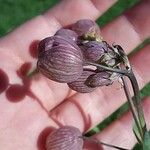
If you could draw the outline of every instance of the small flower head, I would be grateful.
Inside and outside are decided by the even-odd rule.
[[[89,77],[86,82],[87,85],[91,87],[94,87],[107,86],[113,83],[113,80],[111,80],[111,73],[105,72],[100,72],[96,73],[90,76]]]
[[[97,62],[100,64],[111,67],[116,67],[120,62],[120,60],[118,60],[118,54],[114,51],[114,47],[113,49],[106,41],[103,41],[103,44],[106,46],[103,46],[105,50],[105,54],[104,52],[103,54]]]
[[[93,61],[95,62],[99,60],[106,52],[107,50],[107,48],[105,44],[106,43],[94,41],[88,41],[90,42],[82,43],[82,45],[80,47],[82,51],[84,59],[89,61]]]
[[[82,150],[83,148],[83,139],[81,138],[82,136],[81,132],[77,128],[70,126],[64,126],[52,132],[47,138],[46,142],[46,146],[47,150]]]
[[[95,90],[95,87],[90,86],[87,84],[86,84],[88,77],[89,77],[94,74],[94,72],[90,70],[85,70],[81,73],[83,74],[76,80],[70,83],[68,83],[68,86],[72,89],[78,92],[83,93],[87,93],[91,92]]]
[[[79,48],[74,42],[63,38],[58,36],[54,37],[52,37],[43,41],[39,44],[39,49],[41,50],[39,53],[39,57],[38,61],[37,66],[40,72],[50,79],[59,82],[64,82],[66,83],[71,82],[77,79],[81,75],[83,70],[83,65],[82,67],[83,61],[82,54]],[[43,49],[43,45],[45,46]],[[40,47],[41,45],[42,47],[42,48]],[[50,46],[49,44],[50,42]]]
[[[101,41],[100,31],[98,26],[94,21],[87,19],[83,19],[78,21],[72,26],[72,30],[73,30],[82,38],[80,39],[87,40],[96,40]]]
[[[124,51],[119,45],[115,45],[111,46],[105,41],[101,41],[100,31],[98,25],[93,21],[88,19],[84,19],[78,21],[72,25],[71,29],[65,29],[63,28],[57,31],[54,36],[43,39],[39,44],[38,48],[39,52],[38,60],[37,65],[39,71],[47,77],[52,80],[63,83],[67,83],[70,88],[76,91],[81,93],[85,93],[92,92],[97,87],[106,85],[106,86],[111,84],[120,76],[116,73],[104,71],[101,67],[97,67],[93,70],[88,64],[90,62],[100,64],[109,67],[114,68],[118,67],[121,63],[125,64],[127,68],[130,68],[127,57],[124,57]],[[89,70],[86,69],[89,68]]]

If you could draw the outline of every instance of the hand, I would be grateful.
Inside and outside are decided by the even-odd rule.
[[[36,53],[35,48],[39,40],[52,35],[62,26],[65,26],[75,22],[80,19],[87,18],[95,20],[113,4],[115,0],[104,1],[98,0],[82,0],[84,1],[78,0],[75,1],[72,0],[68,1],[63,1],[59,4],[44,14],[33,19],[24,24],[8,35],[0,39],[0,112],[0,146],[2,150],[44,150],[45,139],[50,130],[59,126],[59,124],[68,125],[72,125],[84,132],[92,128],[107,117],[124,103],[126,102],[126,99],[122,89],[118,89],[117,84],[107,87],[101,87],[89,94],[82,94],[71,91],[66,84],[57,83],[45,78],[42,74],[37,74],[30,79],[26,77],[26,73],[36,67]],[[150,15],[150,2],[145,0],[129,11],[112,22],[102,29],[102,36],[110,43],[114,42],[121,45],[128,54],[145,39],[150,36],[150,32],[149,28],[150,24],[149,13]],[[99,134],[94,136],[106,143],[128,148],[132,148],[136,141],[132,129],[133,120],[130,113],[127,113],[111,124]],[[150,62],[150,54],[149,52],[150,46],[149,44],[129,59],[132,63],[140,88],[150,81],[150,74],[149,70]],[[150,97],[145,99],[143,104],[147,121],[150,125],[149,109],[150,105]],[[84,149],[92,150],[96,150],[96,147],[87,145]],[[105,149],[113,149],[111,148],[105,147]]]

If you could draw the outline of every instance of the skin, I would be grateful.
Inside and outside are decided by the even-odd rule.
[[[53,128],[57,128],[59,124],[68,125],[72,125],[78,128],[83,132],[85,132],[95,126],[122,105],[126,100],[125,96],[121,87],[117,83],[112,85],[112,86],[99,88],[93,92],[88,94],[81,94],[71,91],[66,84],[62,84],[51,81],[47,79],[42,75],[38,74],[31,78],[30,85],[27,84],[29,79],[28,78],[24,84],[25,77],[18,76],[16,72],[24,63],[31,63],[32,69],[36,67],[36,59],[31,52],[36,40],[40,40],[55,33],[60,27],[68,25],[75,22],[80,19],[87,18],[95,20],[117,1],[113,0],[106,1],[98,0],[75,0],[65,0],[60,2],[57,6],[49,10],[45,14],[36,17],[22,25],[12,32],[4,37],[0,39],[0,68],[5,74],[8,77],[9,81],[0,95],[0,145],[3,150],[8,150],[12,149],[17,150],[44,150],[45,137]],[[102,30],[102,36],[110,43],[114,42],[121,45],[125,49],[126,53],[129,53],[145,39],[150,36],[150,29],[149,31],[150,21],[149,17],[150,11],[150,2],[145,0],[140,2],[137,6],[133,8],[107,25]],[[104,142],[128,148],[132,148],[136,141],[132,131],[133,120],[130,111],[110,125],[100,133],[95,136]],[[140,87],[141,88],[150,81],[150,74],[149,70],[150,62],[150,52],[149,54],[150,45],[148,45],[132,56],[130,59],[132,65]],[[150,103],[150,97],[146,97],[143,103],[144,111],[149,129],[150,121],[149,111]],[[85,145],[85,150],[97,150],[96,145]],[[14,84],[18,84],[28,89],[21,93]],[[13,86],[15,90],[7,89]],[[113,148],[103,147],[108,150]],[[12,97],[17,96],[17,99]]]

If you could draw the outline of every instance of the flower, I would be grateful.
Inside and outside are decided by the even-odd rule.
[[[94,87],[90,86],[87,84],[86,85],[87,80],[90,76],[94,74],[93,70],[85,70],[81,73],[83,74],[76,80],[70,83],[68,83],[68,86],[72,89],[78,92],[83,93],[88,93],[93,91],[96,89]]]
[[[82,93],[86,93],[91,92],[96,89],[96,87],[112,84],[119,76],[119,74],[111,72],[105,71],[100,67],[91,68],[90,62],[113,68],[117,68],[123,60],[127,59],[119,56],[124,56],[123,51],[121,47],[117,45],[110,46],[106,41],[101,41],[100,31],[98,25],[94,21],[87,19],[83,19],[78,21],[72,25],[71,29],[62,28],[57,31],[54,36],[48,37],[42,40],[39,44],[38,48],[39,52],[37,66],[39,71],[44,75],[50,79],[54,81],[63,83],[67,83],[70,88],[78,92]],[[128,69],[129,65],[127,64]]]
[[[71,29],[76,32],[81,39],[84,40],[94,40],[101,41],[100,31],[99,27],[94,21],[87,19],[83,19],[78,21],[74,24],[73,24]]]
[[[86,85],[90,86],[91,87],[97,87],[106,85],[107,86],[113,83],[113,80],[111,78],[112,73],[105,72],[103,71],[104,72],[99,72],[92,75],[88,77],[88,79],[86,81]]]
[[[56,130],[55,130],[50,134],[49,135],[47,138],[46,142],[46,146],[47,150],[82,150],[83,148],[83,139],[81,138],[82,136],[81,132],[76,128],[72,126],[64,126],[60,128]]]
[[[92,41],[88,41],[90,42],[82,43],[80,46],[81,50],[83,54],[83,58],[86,60],[91,61],[95,61],[95,62],[97,61],[106,53],[107,47],[104,42]]]
[[[83,68],[83,57],[80,49],[72,40],[66,39],[60,36],[55,36],[44,39],[40,42],[39,47],[39,55],[38,59],[37,66],[40,72],[50,79],[59,82],[66,83],[74,81],[82,74]]]

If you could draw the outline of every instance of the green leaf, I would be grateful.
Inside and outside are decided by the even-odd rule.
[[[146,131],[144,137],[143,146],[143,150],[150,150],[150,132]]]
[[[146,125],[143,116],[140,116],[139,120],[140,119],[139,122],[140,122],[139,125],[140,125],[142,132],[142,137],[138,128],[137,128],[137,125],[135,123],[133,127],[133,131],[136,137],[136,138],[139,143],[142,143],[143,142],[143,139],[147,129],[146,129]],[[141,123],[141,124],[140,124]]]
[[[141,144],[136,144],[132,150],[143,150],[143,145]]]

